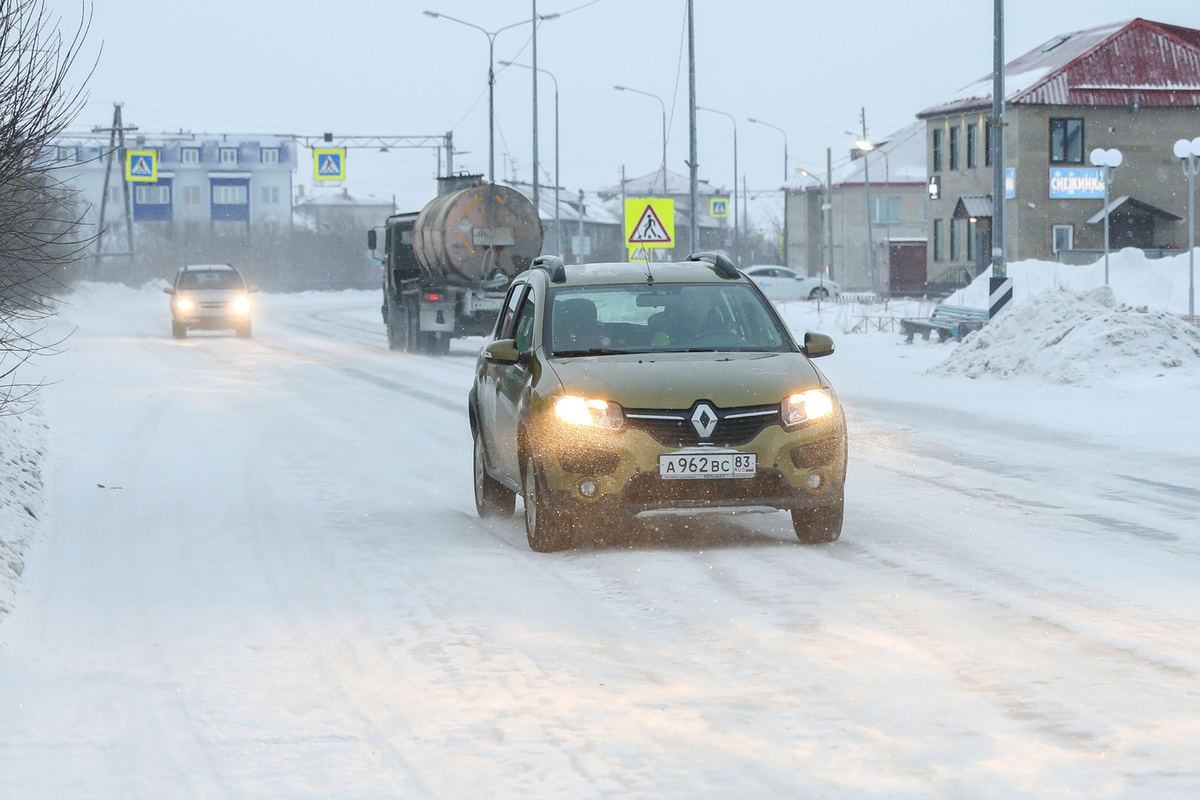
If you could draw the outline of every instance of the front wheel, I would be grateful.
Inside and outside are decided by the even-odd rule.
[[[184,339],[187,335],[187,330],[186,326],[173,320],[172,323],[172,334],[175,339]]]
[[[555,507],[550,499],[541,470],[533,456],[526,458],[523,480],[524,489],[523,496],[525,508],[525,522],[528,542],[532,550],[543,553],[560,551],[569,545],[572,526],[571,515],[563,509]]]
[[[238,325],[235,329],[235,333],[238,338],[250,338],[252,332],[251,323],[248,321]]]
[[[792,509],[791,514],[794,528],[799,541],[806,544],[816,544],[836,541],[840,536],[843,524],[844,508],[844,500],[835,505],[812,509]]]
[[[498,517],[511,517],[515,509],[515,493],[489,475],[486,470],[484,446],[481,432],[477,429],[474,433],[473,460],[474,491],[477,513],[481,518]]]

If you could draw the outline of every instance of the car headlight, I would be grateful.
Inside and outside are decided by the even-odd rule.
[[[555,414],[560,421],[575,425],[616,429],[623,424],[624,417],[621,407],[616,403],[600,399],[589,399],[572,396],[563,396],[554,403]]]
[[[833,399],[827,391],[820,389],[816,389],[788,396],[781,402],[781,411],[784,427],[794,427],[805,422],[825,417],[833,412]]]
[[[179,311],[186,312],[190,311],[194,308],[194,304],[192,300],[188,298],[178,298],[175,303],[175,306]]]
[[[235,312],[239,314],[244,314],[248,312],[250,308],[250,302],[249,298],[243,295],[235,298],[232,305]]]

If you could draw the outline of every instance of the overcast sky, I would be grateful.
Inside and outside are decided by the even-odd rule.
[[[532,0],[366,0],[266,2],[259,0],[157,1],[97,0],[84,61],[99,59],[78,128],[111,122],[113,101],[124,101],[125,122],[150,132],[167,131],[373,135],[454,133],[458,168],[487,172],[487,40],[481,32],[420,13],[429,8],[492,30],[531,17]],[[746,119],[753,116],[785,129],[791,166],[823,171],[827,146],[839,157],[851,148],[865,106],[870,136],[880,138],[912,121],[916,113],[991,72],[992,2],[951,3],[935,0],[824,2],[696,0],[697,103],[727,112],[737,119],[740,164],[752,191],[777,189],[783,178],[783,135]],[[565,13],[538,28],[538,65],[557,76],[561,93],[562,184],[573,191],[615,185],[623,164],[630,178],[654,171],[661,161],[661,109],[655,100],[612,89],[618,83],[662,96],[670,118],[668,167],[685,174],[688,144],[685,0],[538,0],[539,14]],[[1192,0],[1007,0],[1008,61],[1057,34],[1137,16],[1200,29],[1200,4]],[[395,197],[401,209],[418,208],[434,195],[437,163],[434,151],[350,152],[347,187],[353,192]],[[496,66],[497,175],[530,180],[532,111],[530,71]],[[728,118],[698,113],[700,177],[720,186],[732,185],[732,127]],[[554,166],[554,84],[544,77],[539,88],[542,181],[551,183]],[[495,59],[529,62],[529,24],[498,34]],[[47,0],[69,28],[80,14],[76,0]],[[297,182],[310,182],[310,168],[301,168]]]

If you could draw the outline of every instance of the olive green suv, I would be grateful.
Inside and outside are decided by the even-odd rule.
[[[481,350],[469,399],[476,507],[481,517],[512,515],[517,492],[523,496],[528,543],[535,551],[555,551],[571,545],[573,534],[599,531],[641,514],[711,509],[789,510],[799,540],[810,543],[834,541],[841,533],[847,448],[845,418],[831,386],[811,360],[834,352],[831,338],[810,332],[799,347],[762,291],[724,256],[702,252],[681,263],[620,263],[565,266],[559,258],[542,256],[512,283],[496,325]]]

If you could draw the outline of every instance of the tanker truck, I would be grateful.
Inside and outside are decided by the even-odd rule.
[[[439,196],[418,212],[391,215],[383,227],[368,230],[368,246],[383,265],[383,302],[381,309],[390,349],[437,354],[448,353],[451,339],[489,333],[501,308],[507,286],[540,255],[544,233],[536,209],[526,197],[510,187],[483,183],[481,175],[456,175],[439,179]]]

